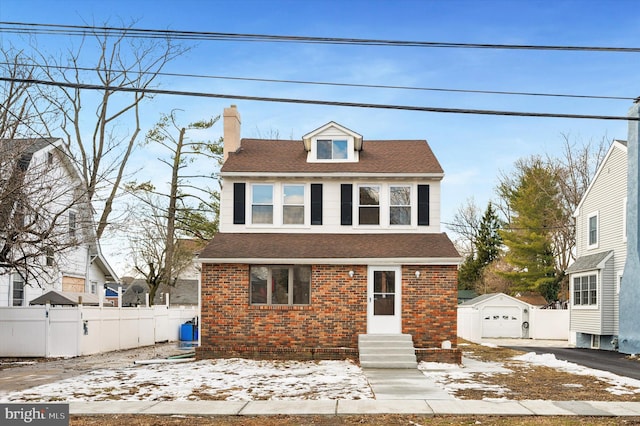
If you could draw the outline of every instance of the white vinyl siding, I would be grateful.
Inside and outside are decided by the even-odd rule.
[[[252,185],[263,183],[256,179],[245,179],[233,177],[225,179],[221,192],[221,206],[225,206],[220,213],[220,232],[259,232],[316,233],[386,233],[401,232],[437,233],[441,232],[440,225],[440,181],[424,179],[397,179],[378,180],[353,178],[349,179],[337,177],[330,179],[286,177],[278,180],[272,179],[264,182],[272,182],[274,186],[273,224],[251,224],[252,197],[251,192]],[[376,186],[380,188],[380,225],[358,225],[358,203],[359,197],[358,188],[363,185],[368,186]],[[304,185],[304,224],[283,224],[283,190],[286,185]],[[390,225],[390,187],[410,187],[410,211],[411,221],[409,225]],[[233,224],[233,182],[242,182],[246,184],[246,224]],[[430,226],[417,226],[417,188],[418,184],[427,184],[430,188]],[[353,184],[353,226],[341,226],[340,207],[341,195],[340,184]],[[322,225],[311,226],[310,221],[311,192],[309,187],[313,183],[323,183]]]
[[[613,250],[614,254],[607,262],[599,277],[600,298],[598,310],[572,309],[571,318],[571,330],[582,333],[602,335],[616,335],[618,331],[619,298],[616,291],[618,284],[618,275],[622,274],[627,253],[625,240],[624,211],[627,187],[626,177],[627,171],[627,156],[624,150],[614,145],[604,163],[600,166],[597,174],[579,208],[576,219],[576,257]],[[588,216],[597,212],[598,220],[598,243],[595,249],[589,249],[588,232]]]

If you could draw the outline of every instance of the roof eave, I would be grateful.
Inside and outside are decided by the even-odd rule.
[[[388,258],[297,258],[200,258],[196,259],[196,263],[213,263],[236,264],[322,264],[345,265],[394,265],[398,264],[425,265],[443,265],[447,266],[458,265],[462,262],[462,257],[456,257],[428,258],[420,257],[392,257]]]
[[[369,178],[374,177],[383,178],[426,178],[440,180],[444,179],[444,173],[440,172],[436,173],[422,172],[411,173],[383,172],[345,172],[341,171],[329,172],[276,172],[254,171],[248,172],[240,171],[238,172],[224,172],[220,173],[220,178],[231,177],[253,178],[258,177],[262,178],[267,177],[311,177],[315,178],[322,177],[332,178],[357,177],[365,177]]]

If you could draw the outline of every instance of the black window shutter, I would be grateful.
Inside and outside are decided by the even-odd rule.
[[[418,226],[429,226],[429,185],[418,185]]]
[[[352,184],[341,184],[341,225],[352,225],[352,199],[353,195]]]
[[[245,183],[234,183],[234,191],[233,224],[245,224]]]
[[[323,184],[311,184],[311,225],[322,225],[323,205]]]

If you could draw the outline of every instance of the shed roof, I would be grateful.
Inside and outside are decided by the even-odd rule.
[[[567,268],[566,273],[568,274],[600,269],[604,268],[604,262],[609,259],[609,257],[613,255],[613,250],[609,250],[604,252],[598,253],[592,255],[582,256],[575,260],[573,264]]]

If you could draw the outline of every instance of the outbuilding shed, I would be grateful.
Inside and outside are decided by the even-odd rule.
[[[483,338],[529,338],[530,314],[532,309],[531,305],[503,293],[493,293],[482,295],[458,305],[458,336],[470,340],[475,340]]]

